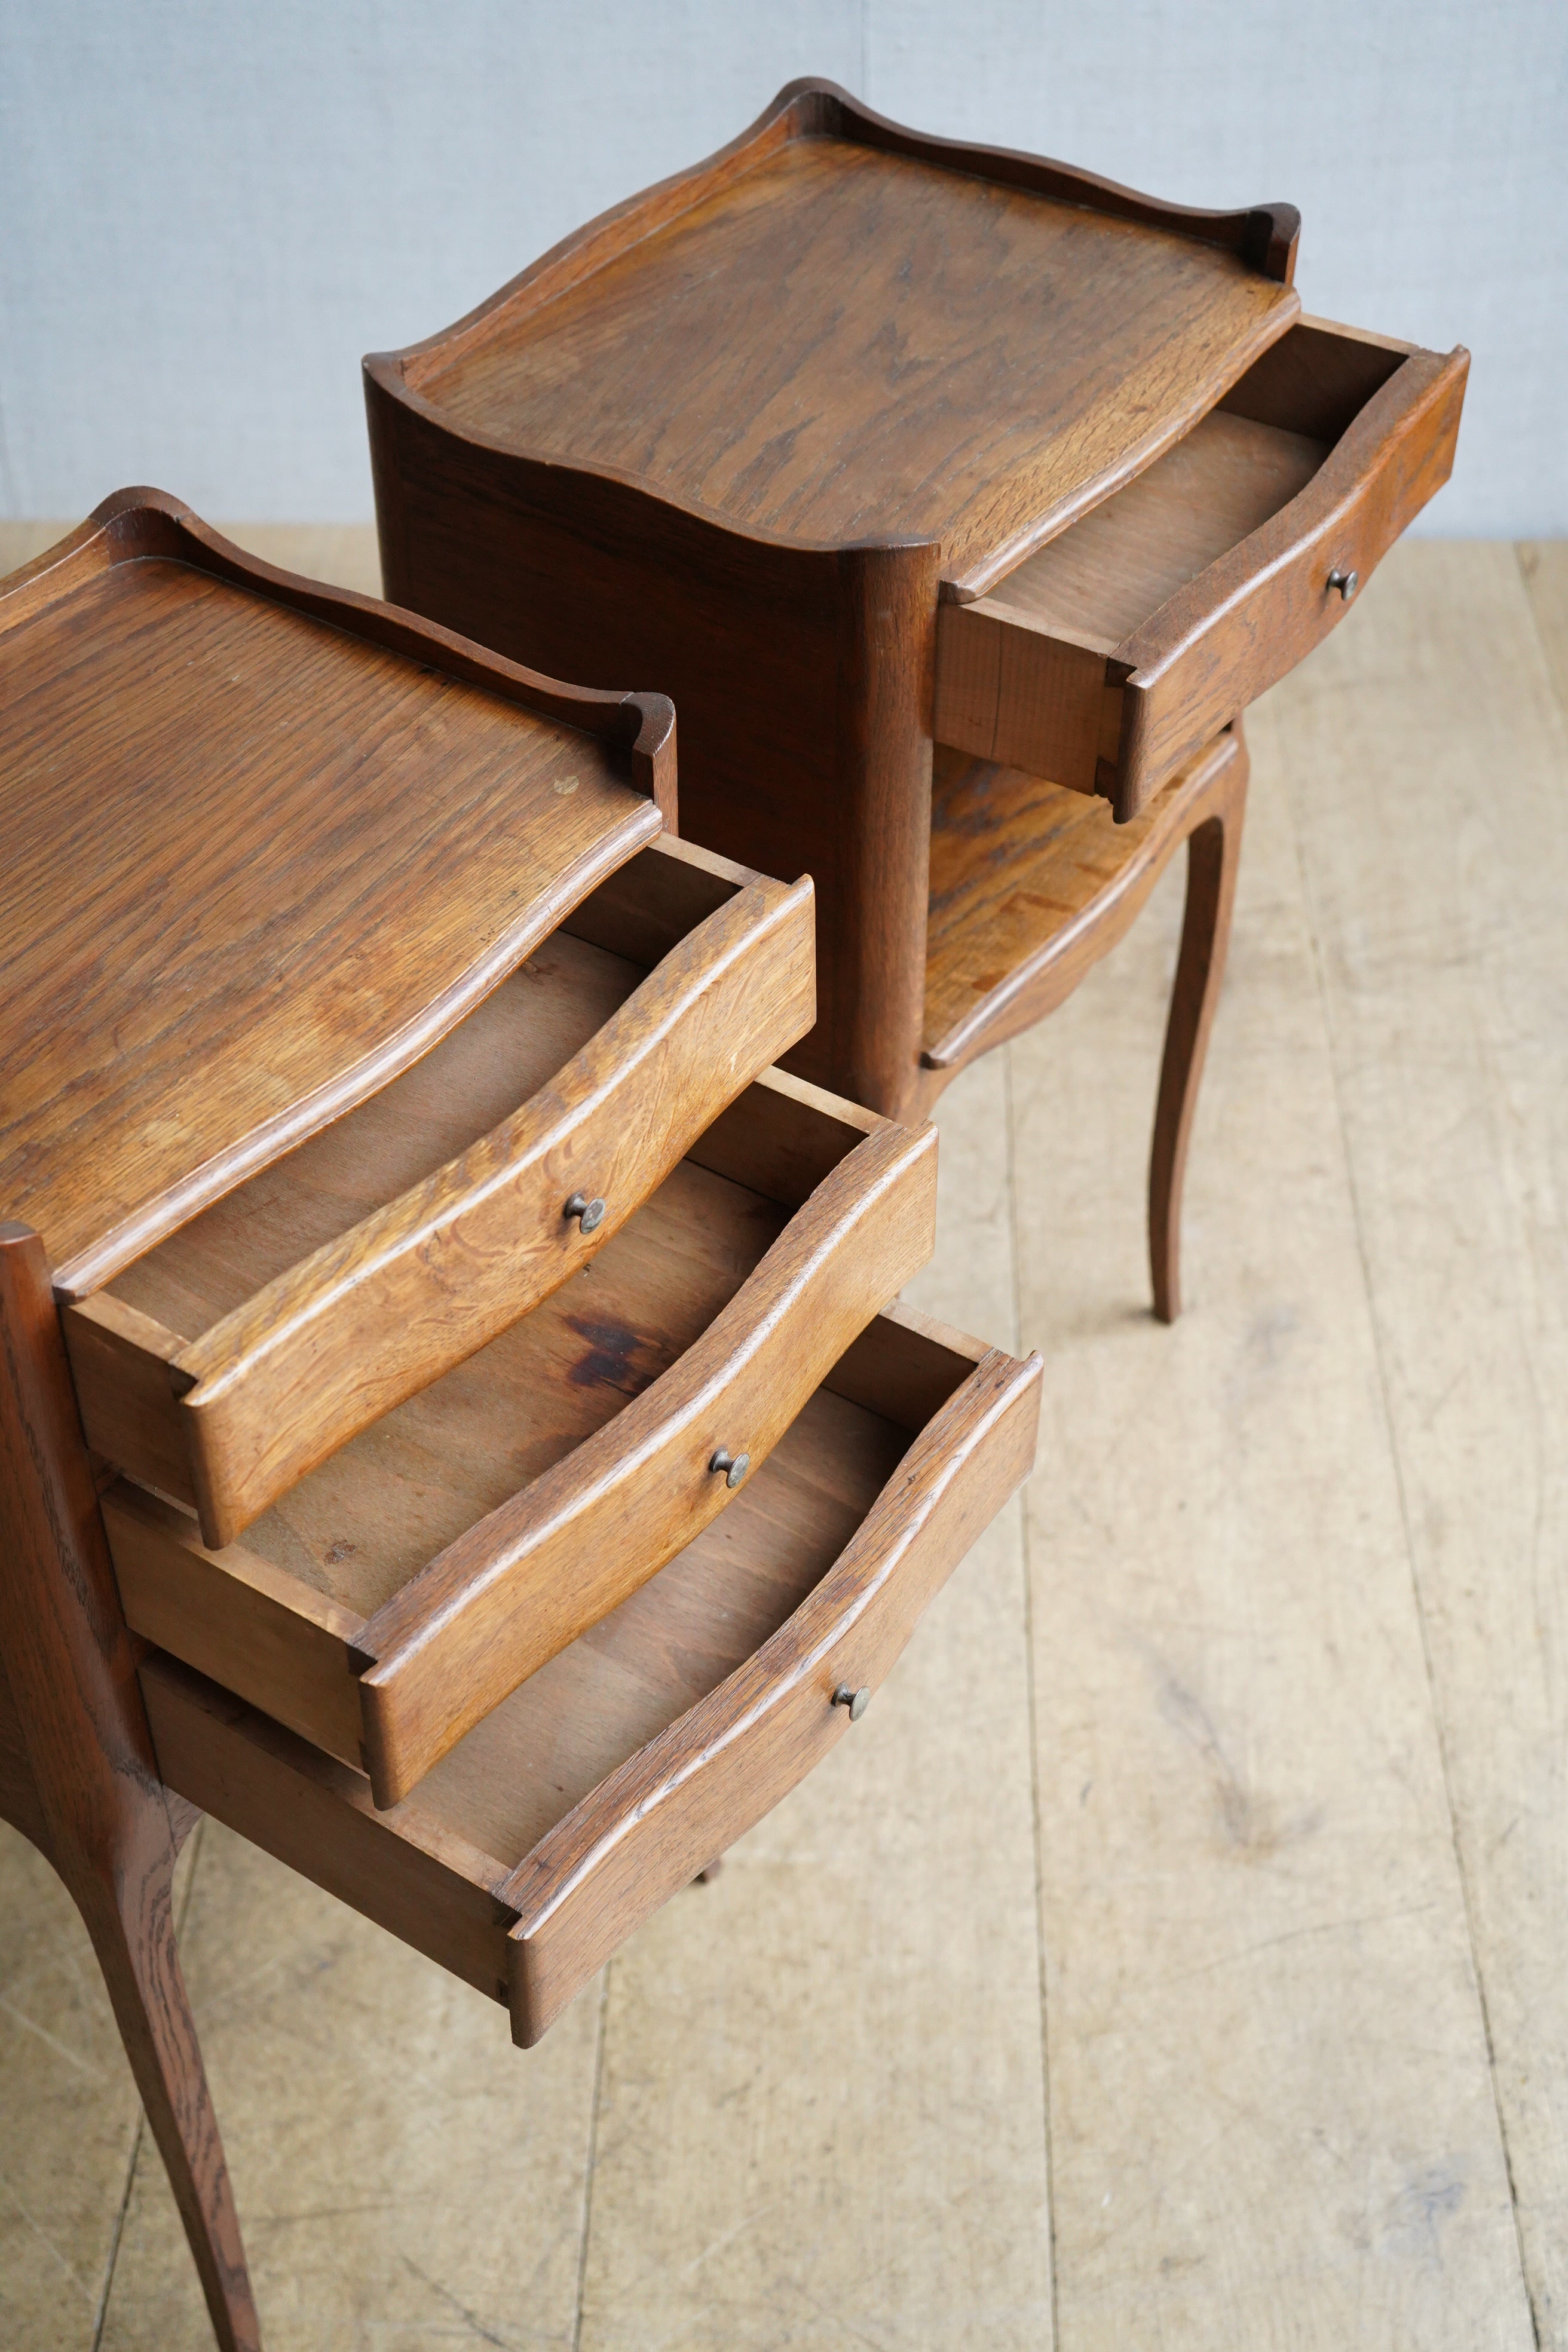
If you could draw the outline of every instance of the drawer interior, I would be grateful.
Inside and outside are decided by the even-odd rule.
[[[770,1075],[743,1092],[587,1265],[489,1343],[348,1439],[220,1550],[206,1550],[177,1498],[121,1480],[104,1507],[129,1622],[334,1754],[368,1767],[388,1805],[519,1679],[537,1673],[719,1510],[709,1535],[723,1559],[730,1518],[751,1519],[805,1444],[784,1425],[802,1402],[809,1423],[851,1411],[811,1395],[835,1349],[924,1256],[921,1206],[935,1170],[931,1131],[917,1139],[796,1081]],[[363,1198],[484,1128],[496,1100],[552,1064],[637,986],[646,967],[596,940],[561,933],[396,1084],[159,1245],[116,1280],[121,1304],[177,1336],[223,1310],[270,1264],[297,1254],[300,1233],[324,1234],[357,1216]],[[588,1444],[700,1341],[714,1354],[714,1402],[699,1412],[721,1416],[729,1366],[753,1342],[709,1332],[817,1186],[861,1146],[891,1158],[889,1176],[845,1225],[820,1195],[793,1231],[820,1234],[816,1274],[749,1377],[765,1409],[733,1406],[757,1463],[734,1493],[708,1475],[711,1437],[683,1440],[660,1391],[629,1488],[630,1522],[589,1569],[569,1517],[558,1571],[556,1537],[492,1603],[481,1597],[508,1568],[510,1532],[540,1478],[561,1464],[588,1510],[614,1451]],[[470,1603],[510,1612],[492,1636],[452,1632]],[[661,1502],[656,1471],[672,1458],[678,1501]],[[762,1505],[793,1525],[805,1506],[786,1498]],[[421,1575],[462,1538],[459,1568]],[[463,1665],[462,1641],[485,1640],[485,1660]],[[535,1517],[547,1533],[566,1504],[558,1496]],[[783,1430],[784,1468],[772,1469],[766,1449]],[[787,1341],[807,1298],[812,1331]],[[851,1291],[831,1271],[848,1258]],[[438,1663],[421,1664],[426,1633]]]
[[[616,1611],[543,1666],[431,1769],[408,1803],[511,1868],[595,1785],[743,1663],[792,1613],[842,1552],[910,1443],[910,1434],[876,1412],[825,1388],[816,1391],[784,1438],[722,1515]]]
[[[1300,320],[1242,377],[1229,394],[1163,457],[995,583],[989,596],[1035,625],[1097,641],[1108,651],[1131,635],[1177,592],[1304,490],[1350,423],[1407,355],[1403,346]]]
[[[245,1530],[243,1550],[273,1562],[323,1595],[367,1619],[450,1542],[600,1429],[689,1349],[734,1294],[787,1221],[787,1210],[689,1160],[682,1163],[583,1272],[484,1348],[348,1442]]]
[[[916,1439],[989,1356],[984,1349],[907,1309],[889,1308],[852,1345],[733,1506],[631,1597],[498,1706],[392,1811],[374,1811],[364,1778],[174,1660],[153,1653],[142,1672],[162,1770],[172,1787],[498,2000],[513,2002],[516,2038],[534,2041],[542,2024],[520,2010],[507,1939],[517,1916],[514,1878],[590,1793],[752,1658],[832,1571]],[[613,1926],[616,1941],[659,1899],[644,1889]],[[737,1816],[753,1818],[766,1804],[748,1802],[744,1770],[734,1795]],[[1017,1466],[1002,1472],[992,1509],[1017,1480]]]
[[[642,968],[558,932],[415,1065],[374,1096],[215,1203],[113,1278],[107,1292],[186,1340],[195,1338],[310,1252],[332,1240],[477,1141],[552,1077],[598,1030],[646,975]]]
[[[814,1013],[811,887],[706,875],[720,898],[648,973],[604,955],[581,938],[552,939],[400,1079],[192,1219],[89,1297],[67,1303],[66,1331],[89,1443],[134,1476],[195,1507],[208,1544],[227,1545],[334,1449],[576,1276],[747,1082],[799,1037]],[[662,847],[649,854],[654,869],[671,862]]]

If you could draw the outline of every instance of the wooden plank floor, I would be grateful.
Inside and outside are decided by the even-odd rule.
[[[271,2352],[465,2342],[624,2352],[650,2347],[1056,2348],[1568,2347],[1568,548],[1421,542],[1396,550],[1333,638],[1253,717],[1254,785],[1231,967],[1191,1160],[1183,1323],[1165,1332],[1148,1317],[1141,1222],[1144,1151],[1181,898],[1171,876],[1132,937],[1049,1024],[963,1075],[942,1103],[941,1248],[916,1300],[1047,1360],[1037,1477],[953,1580],[853,1742],[614,1961],[535,2053],[512,2053],[498,2011],[210,1823],[185,1874],[182,1937]],[[0,2343],[184,2352],[208,2341],[174,2212],[69,1904],[18,1839],[0,1831]],[[373,585],[369,534],[241,532],[273,559]],[[51,536],[11,527],[0,565]]]

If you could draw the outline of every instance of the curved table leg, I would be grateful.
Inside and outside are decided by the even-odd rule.
[[[1181,1311],[1180,1219],[1186,1152],[1207,1044],[1225,968],[1245,812],[1248,764],[1239,720],[1233,729],[1238,755],[1222,766],[1188,835],[1188,877],[1184,924],[1160,1079],[1149,1174],[1149,1241],[1155,1314],[1162,1322],[1172,1323]]]
[[[8,1775],[31,1780],[10,1809],[66,1883],[89,1930],[149,2122],[167,2168],[219,2344],[228,2352],[259,2352],[259,2335],[225,2159],[175,1947],[171,1902],[174,1863],[190,1811],[162,1788],[74,1401],[43,1244],[27,1227],[0,1223],[0,1654],[21,1751]]]

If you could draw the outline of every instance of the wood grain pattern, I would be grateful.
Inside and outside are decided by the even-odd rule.
[[[443,1549],[595,1436],[699,1340],[754,1269],[784,1223],[784,1213],[755,1192],[689,1164],[678,1169],[593,1265],[590,1297],[558,1292],[472,1360],[355,1438],[256,1524],[247,1543],[208,1552],[193,1521],[149,1498],[128,1529],[112,1487],[105,1502],[109,1538],[132,1622],[193,1667],[211,1675],[331,1752],[358,1762],[363,1738],[356,1680],[352,1723],[344,1712],[340,1672],[356,1670],[364,1622]],[[763,1118],[756,1143],[783,1135],[784,1191],[809,1150],[832,1154],[828,1169],[865,1139],[862,1127],[798,1100],[796,1081]],[[952,1352],[897,1329],[876,1374],[887,1382],[912,1351],[922,1387],[952,1372]],[[730,1501],[724,1520],[752,1509],[755,1475]]]
[[[195,1509],[197,1491],[171,1382],[171,1367],[201,1335],[246,1307],[260,1288],[287,1280],[301,1254],[328,1251],[394,1199],[414,1190],[504,1122],[521,1097],[533,1097],[588,1047],[647,977],[640,965],[560,933],[469,1013],[410,1070],[196,1216],[114,1278],[115,1286],[66,1307],[62,1319],[89,1441],[102,1457]],[[677,945],[685,915],[700,922],[756,880],[744,870],[662,835],[631,863],[637,877],[617,897],[616,910],[661,952]]]
[[[805,543],[842,545],[884,536],[939,542],[948,575],[978,585],[1150,459],[1206,410],[1297,311],[1296,296],[1235,250],[1187,232],[1179,216],[1116,218],[1086,178],[1060,186],[1060,167],[946,147],[907,132],[866,139],[863,110],[831,90],[810,134],[769,140],[768,123],[790,120],[787,93],[753,131],[758,151],[746,169],[692,175],[679,210],[651,196],[639,238],[610,256],[584,231],[581,278],[567,283],[560,249],[477,318],[402,362],[400,381],[460,432],[538,456],[620,474],[695,510]]]
[[[752,1785],[787,1787],[817,1752],[798,1741],[787,1780],[768,1760],[777,1726],[793,1722],[809,1657],[821,1668],[854,1642],[856,1673],[882,1678],[927,1600],[1026,1467],[1032,1454],[1038,1371],[900,1312],[868,1333],[856,1382],[875,1394],[879,1364],[892,1372],[891,1402],[907,1385],[897,1369],[907,1344],[923,1354],[931,1424],[915,1442],[873,1410],[822,1390],[722,1516],[638,1591],[507,1698],[395,1809],[375,1810],[365,1780],[173,1660],[150,1656],[142,1675],[160,1764],[171,1786],[512,2009],[516,2037],[532,2042],[549,2021],[535,1994],[509,1988],[508,1931],[520,1918],[515,1883],[555,1888],[552,1916],[531,1967],[548,1953],[554,1990],[595,1939],[623,1940],[658,1899],[649,1870],[635,1872],[617,1916],[608,1874],[597,1866],[581,1894],[558,1883],[559,1856],[587,1818],[601,1840],[614,1817],[639,1835],[626,1793],[666,1782],[670,1727],[700,1744],[717,1719],[726,1727],[700,1788],[705,1820],[721,1845],[740,1831]],[[754,1693],[752,1728],[732,1722],[728,1698],[742,1675]],[[673,1786],[659,1799],[658,1837],[668,1853],[681,1801]]]
[[[371,641],[358,598],[302,591],[320,613],[300,611],[282,578],[202,537],[175,504],[147,493],[108,504],[66,549],[39,559],[0,595],[0,787],[7,826],[1,975],[16,1048],[0,1129],[0,1199],[43,1231],[63,1292],[83,1295],[180,1219],[410,1062],[504,974],[597,879],[659,827],[658,809],[634,788],[620,701],[573,700],[405,618],[401,651]],[[668,735],[668,708],[645,704],[630,716]],[[520,705],[527,695],[576,712],[575,724]],[[396,956],[345,941],[396,938]]]
[[[996,585],[991,599],[1047,627],[1063,626],[1113,646],[1134,631],[1184,586],[1295,499],[1319,471],[1331,444],[1300,429],[1221,411],[1204,416],[1173,449],[1068,531],[1053,540]],[[1284,340],[1279,373],[1294,378],[1294,330]]]
[[[129,1470],[146,1484],[195,1509],[195,1492],[188,1450],[177,1412],[173,1367],[184,1343],[179,1333],[106,1289],[63,1309],[61,1319],[81,1422],[89,1444],[103,1461]]]
[[[1188,756],[1301,657],[1347,610],[1327,585],[1330,571],[1356,571],[1362,581],[1449,472],[1468,362],[1462,352],[1445,360],[1318,322],[1292,327],[1214,411],[1155,464],[1015,570],[985,599],[939,613],[935,730],[939,741],[1111,800],[1121,821],[1134,815]]]
[[[353,1438],[252,1527],[246,1544],[209,1552],[190,1520],[155,1502],[130,1516],[112,1490],[105,1512],[128,1612],[136,1628],[351,1763],[360,1757],[359,1685],[344,1687],[368,1618],[409,1584],[437,1554],[595,1436],[707,1332],[753,1272],[794,1209],[863,1143],[889,1131],[868,1113],[770,1071],[744,1091],[683,1164],[578,1276],[470,1360]],[[112,1302],[116,1314],[152,1328],[151,1309],[174,1325],[198,1323],[325,1213],[341,1220],[413,1154],[433,1156],[465,1127],[482,1127],[500,1091],[634,991],[640,968],[583,941],[554,941],[390,1089],[184,1228],[121,1278],[138,1303]],[[181,1343],[165,1329],[152,1369]],[[692,872],[685,849],[673,864]]]
[[[970,1060],[1044,1017],[1072,992],[1089,968],[1125,935],[1175,849],[1209,815],[1241,755],[1237,734],[1226,731],[1189,761],[1137,818],[1118,826],[1107,803],[1007,767],[944,751],[938,756],[933,817],[925,1064],[943,1085]]]
[[[1284,675],[1335,627],[1349,608],[1327,585],[1331,572],[1356,572],[1363,581],[1451,472],[1469,356],[1462,348],[1446,356],[1418,352],[1404,361],[1351,424],[1305,491],[1177,594],[1116,651],[1127,668],[1114,801],[1119,816],[1132,814],[1164,776],[1214,731]]]
[[[750,869],[717,853],[666,833],[613,873],[562,919],[561,932],[650,969],[694,929],[758,877]]]
[[[986,1345],[900,1299],[888,1306],[848,1347],[825,1380],[824,1388],[875,1412],[912,1435],[921,1431],[974,1370],[987,1351]]]
[[[1120,687],[1112,668],[1113,643],[1083,635],[1066,625],[1046,625],[1002,593],[964,604],[944,604],[938,614],[933,730],[937,744],[1051,778],[1052,784],[1083,793],[1096,793],[1110,713],[1120,714]]]
[[[226,2352],[259,2352],[259,2336],[230,2185],[174,1943],[170,1899],[178,1834],[158,1777],[123,1617],[119,1607],[40,1237],[22,1224],[0,1223],[0,1523],[5,1537],[5,1573],[0,1575],[0,1648],[9,1706],[34,1795],[14,1816],[26,1833],[36,1837],[73,1897],[91,1937],[150,2126],[165,2165],[218,2342]]]
[[[142,1663],[140,1676],[161,1771],[171,1788],[468,1984],[498,2000],[505,2000],[505,1933],[512,1915],[498,1898],[507,1873],[491,1856],[405,1806],[396,1817],[376,1812],[364,1778],[173,1658],[153,1651]]]
[[[437,413],[389,394],[371,374],[366,386],[383,557],[389,595],[500,647],[595,679],[629,674],[658,677],[680,708],[682,824],[687,835],[763,874],[810,873],[816,889],[817,1028],[786,1059],[792,1071],[890,1113],[918,1055],[918,910],[924,901],[930,761],[927,724],[938,562],[932,546],[815,551],[731,530],[614,478],[472,443],[447,431]],[[840,876],[873,872],[888,915],[876,968],[890,981],[889,1005],[858,995],[858,908]],[[920,701],[885,726],[895,680]]]
[[[929,1600],[1034,1463],[1041,1364],[990,1351],[921,1436],[830,1574],[757,1656],[578,1806],[521,1864],[504,1891],[516,1908],[510,1997],[514,2039],[529,2047],[626,1933],[791,1789],[848,1728],[848,1715],[832,1702],[836,1687],[876,1689],[898,1656]]]
[[[180,1400],[205,1539],[214,1547],[231,1542],[261,1510],[348,1437],[472,1351],[587,1265],[709,1123],[763,1067],[810,1027],[815,1014],[811,887],[752,883],[689,935],[542,1092],[456,1159],[267,1286],[179,1353],[175,1375],[195,1385]],[[608,1203],[593,1234],[562,1213],[565,1200],[581,1192]]]
[[[362,1619],[292,1573],[236,1544],[210,1551],[187,1514],[128,1480],[120,1479],[102,1496],[101,1510],[121,1603],[131,1630],[201,1670],[333,1756],[358,1767],[363,1760],[360,1701],[352,1651],[364,1630]]]
[[[395,1804],[429,1766],[510,1690],[648,1578],[731,1498],[710,1462],[720,1447],[760,1465],[850,1339],[931,1254],[934,1222],[935,1135],[929,1128],[912,1136],[890,1129],[864,1141],[824,1182],[712,1325],[667,1375],[619,1414],[611,1432],[464,1534],[369,1621],[363,1638],[363,1701],[368,1768],[378,1803]]]
[[[763,872],[811,871],[817,887],[818,1026],[790,1068],[895,1117],[918,1086],[929,834],[930,724],[937,577],[969,597],[1178,439],[1289,323],[1296,216],[1287,206],[1219,216],[1172,208],[1043,160],[926,139],[880,120],[827,84],[793,84],[730,149],[583,229],[458,326],[407,352],[368,359],[365,383],[384,578],[393,596],[497,645],[598,680],[624,674],[657,678],[679,704],[687,831]],[[766,718],[742,744],[734,722],[740,703]]]
[[[1249,418],[1331,446],[1343,435],[1357,415],[1417,347],[1363,329],[1302,313],[1279,342],[1262,354],[1220,402],[1217,413]]]
[[[765,1071],[694,1144],[687,1156],[693,1166],[710,1170],[767,1200],[793,1209],[805,1202],[848,1153],[883,1127],[878,1115],[781,1071]]]

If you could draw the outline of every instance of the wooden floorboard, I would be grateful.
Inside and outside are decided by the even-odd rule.
[[[1568,2346],[1568,549],[1421,543],[1396,551],[1329,643],[1259,710],[1235,952],[1191,1160],[1184,1319],[1168,1332],[1149,1318],[1141,1221],[1144,1157],[1181,888],[1172,876],[1125,946],[1047,1025],[965,1073],[944,1099],[939,1257],[910,1295],[975,1331],[1047,1353],[1042,1457],[1028,1494],[961,1569],[864,1723],[707,1885],[652,1920],[535,2053],[513,2053],[500,2012],[224,1832],[204,1833],[183,1937],[271,2352],[474,2339],[521,2347],[1522,2347]],[[166,2187],[143,2139],[125,2203],[132,2098],[75,1916],[10,1832],[0,1831],[7,1906],[0,1959],[0,2340],[89,2352],[106,2283],[104,2347],[194,2352],[209,2341]],[[375,580],[372,534],[228,527],[269,560],[363,588]],[[0,526],[0,570],[60,532]]]
[[[1321,1007],[1272,717],[1261,711],[1230,974],[1192,1152],[1184,1265],[1189,1310],[1170,1332],[1148,1320],[1138,1195],[1181,887],[1173,876],[1119,956],[1013,1052],[1022,1326],[1047,1355],[1043,1462],[1030,1490],[1057,2275],[1061,2352],[1124,2346],[1525,2347],[1531,2342],[1506,2169]]]
[[[1530,2283],[1542,2342],[1568,2343],[1568,572],[1557,549],[1522,574],[1508,547],[1426,543],[1404,551],[1359,615],[1277,699],[1278,743],[1305,872],[1389,1415],[1395,1444]]]

